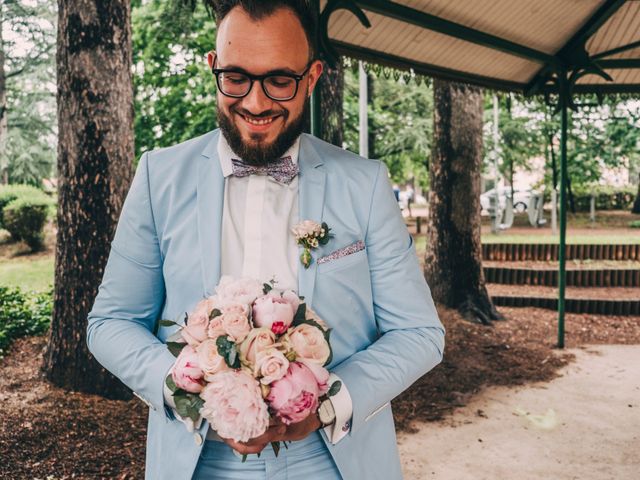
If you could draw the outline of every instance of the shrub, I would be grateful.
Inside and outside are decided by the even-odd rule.
[[[48,199],[44,198],[28,197],[22,197],[14,200],[4,207],[3,214],[4,227],[10,232],[13,239],[18,240],[24,240],[33,252],[42,249],[44,244],[44,226],[46,222],[50,203]]]
[[[639,228],[640,230],[640,220],[634,220],[629,223],[629,227],[632,228]]]
[[[3,212],[5,207],[10,203],[19,198],[33,198],[48,199],[47,195],[41,190],[35,187],[28,185],[2,185],[0,188],[0,227],[4,227],[4,221]]]
[[[0,287],[0,359],[6,354],[7,349],[14,340],[21,337],[33,335],[40,335],[46,332],[50,324],[53,305],[53,292],[41,293],[25,293],[17,288]]]
[[[625,187],[596,186],[592,188],[582,187],[573,189],[576,211],[590,211],[591,194],[595,194],[596,199],[595,210],[629,210],[631,207],[636,195],[636,188],[631,186]]]

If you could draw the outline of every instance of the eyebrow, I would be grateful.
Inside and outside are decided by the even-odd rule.
[[[281,68],[270,70],[265,73],[260,75],[254,74],[239,66],[234,65],[230,65],[225,67],[219,67],[220,70],[231,71],[235,71],[246,74],[256,76],[285,74],[290,75],[299,75],[299,73],[289,68]]]

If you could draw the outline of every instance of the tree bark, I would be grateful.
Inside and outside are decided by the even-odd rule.
[[[8,120],[6,86],[5,57],[4,46],[4,41],[2,33],[4,20],[3,2],[0,2],[0,152],[5,153],[8,135]],[[7,165],[0,165],[0,169],[2,172],[2,177],[0,181],[5,185],[7,182]]]
[[[484,324],[502,318],[495,308],[486,289],[481,262],[480,213],[480,196],[483,130],[483,93],[479,88],[434,79],[434,139],[430,173],[429,212],[427,223],[427,248],[425,258],[425,274],[436,302],[459,310],[466,319]]]
[[[321,136],[322,139],[339,147],[343,147],[343,104],[344,82],[344,74],[341,61],[339,59],[335,69],[325,63],[325,69],[319,80],[322,121]]]
[[[58,148],[59,196],[58,205],[55,274],[54,309],[48,345],[43,365],[47,378],[57,385],[65,388],[98,394],[111,398],[129,398],[129,390],[94,360],[87,349],[85,336],[88,315],[100,284],[110,249],[110,243],[132,175],[132,160],[134,151],[131,64],[130,0],[59,0],[57,53],[59,143]]]
[[[638,185],[638,189],[636,197],[632,207],[632,213],[636,214],[640,214],[640,174],[639,172]]]

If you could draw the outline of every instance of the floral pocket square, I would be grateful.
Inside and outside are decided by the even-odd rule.
[[[364,241],[360,240],[352,244],[337,250],[328,255],[322,257],[317,260],[318,265],[339,259],[346,256],[351,255],[365,249],[365,245]]]

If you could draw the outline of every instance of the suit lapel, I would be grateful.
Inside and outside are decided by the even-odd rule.
[[[212,138],[203,151],[198,161],[197,200],[197,226],[204,296],[212,295],[219,280],[221,265],[221,236],[224,196],[224,180],[217,152],[218,137],[219,132]]]
[[[302,135],[300,144],[299,163],[299,221],[310,220],[321,223],[323,212],[326,178],[323,162],[307,135]],[[312,251],[313,260],[308,270],[300,263],[298,272],[299,294],[305,297],[306,303],[310,306],[312,305],[317,269],[317,252]],[[302,247],[299,247],[299,253],[302,253]]]

